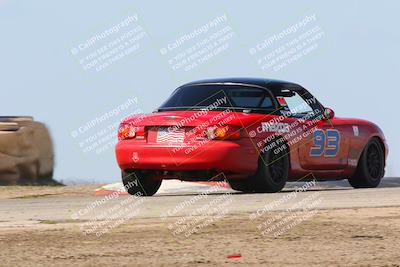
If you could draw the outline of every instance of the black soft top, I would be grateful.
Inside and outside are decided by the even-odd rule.
[[[207,79],[190,82],[179,87],[182,87],[195,85],[210,84],[218,84],[225,85],[223,84],[246,85],[250,85],[257,86],[273,90],[274,88],[291,87],[292,89],[299,88],[303,89],[301,86],[295,83],[280,80],[261,78],[247,78],[241,77],[243,78],[223,78]]]

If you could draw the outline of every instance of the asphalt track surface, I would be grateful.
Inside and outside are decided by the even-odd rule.
[[[299,201],[299,196],[303,199],[316,193],[321,200],[316,208],[324,210],[329,209],[392,207],[400,206],[400,178],[385,178],[379,188],[369,189],[354,189],[349,186],[346,181],[336,182],[322,182],[305,192],[298,192],[297,198],[288,198],[289,194],[295,192],[294,188],[303,184],[291,183],[281,192],[273,194],[245,194],[228,189],[214,192],[202,198],[194,198],[199,195],[196,191],[179,194],[158,195],[140,198],[140,210],[134,216],[138,218],[159,218],[168,211],[173,211],[178,206],[190,202],[189,209],[196,209],[229,192],[232,200],[228,214],[250,214],[261,210],[269,204],[279,202],[279,205],[270,205],[271,211],[278,211],[287,209]],[[59,221],[90,220],[101,212],[111,210],[114,206],[130,200],[132,196],[118,196],[99,203],[105,197],[94,196],[90,194],[83,196],[54,195],[22,198],[2,199],[0,203],[0,228],[9,226],[24,225],[46,220]],[[128,211],[118,216],[122,218],[131,216]]]

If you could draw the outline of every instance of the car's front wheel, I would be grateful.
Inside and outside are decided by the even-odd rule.
[[[155,194],[160,187],[162,182],[161,180],[152,179],[151,175],[147,175],[139,172],[131,171],[122,171],[122,181],[124,186],[126,190],[130,195],[145,196],[151,196]]]
[[[356,171],[353,176],[348,179],[349,183],[355,188],[373,188],[379,185],[381,180],[384,175],[384,164],[385,166],[384,157],[384,152],[382,147],[378,140],[375,138],[369,141],[365,147],[360,157]]]

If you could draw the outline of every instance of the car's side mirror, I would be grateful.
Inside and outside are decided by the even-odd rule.
[[[335,115],[334,111],[330,108],[325,108],[324,111],[323,118],[324,120],[328,120],[333,119]]]

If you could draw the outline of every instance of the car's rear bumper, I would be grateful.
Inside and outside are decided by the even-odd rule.
[[[231,141],[210,141],[205,144],[198,142],[191,144],[173,145],[154,143],[148,143],[143,140],[124,140],[117,143],[116,148],[116,156],[118,164],[122,170],[130,169],[151,170],[178,170],[182,171],[199,170],[213,170],[230,173],[254,173],[257,168],[258,157],[256,151],[252,145],[242,141],[235,142]]]

